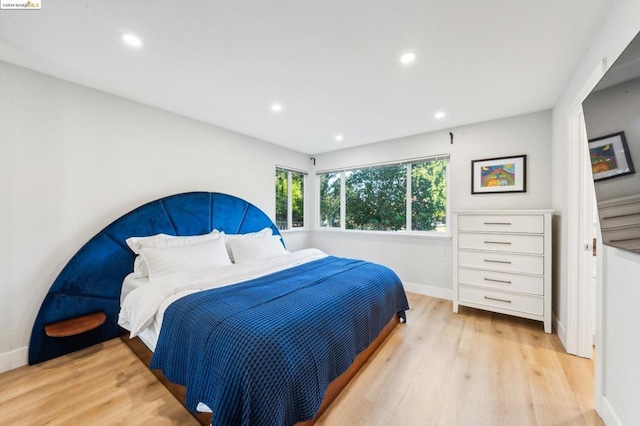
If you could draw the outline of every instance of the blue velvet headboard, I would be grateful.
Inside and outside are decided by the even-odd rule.
[[[117,219],[91,239],[73,256],[53,283],[39,311],[32,332],[29,350],[29,364],[34,364],[72,352],[120,336],[120,331],[117,322],[120,303],[119,299],[123,278],[133,270],[134,254],[127,246],[125,240],[132,236],[146,236],[161,233],[182,236],[204,234],[216,229],[231,234],[239,234],[258,231],[270,226],[275,236],[281,233],[265,213],[245,200],[221,193],[192,192],[170,196],[145,204]],[[96,329],[71,337],[49,337],[45,334],[44,325],[92,313],[103,310],[107,318],[105,323]]]

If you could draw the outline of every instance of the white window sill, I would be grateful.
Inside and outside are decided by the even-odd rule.
[[[352,235],[365,236],[380,237],[403,238],[434,239],[451,239],[451,232],[427,232],[383,231],[374,231],[352,230],[333,228],[316,228],[313,232],[325,233],[329,234],[333,233],[345,235]]]
[[[306,233],[312,230],[308,228],[301,228],[299,227],[297,228],[283,230],[279,230],[280,233],[283,234],[304,233]]]

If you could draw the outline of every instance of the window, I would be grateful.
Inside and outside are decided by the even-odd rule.
[[[382,231],[412,231],[447,232],[446,220],[447,216],[447,176],[448,156],[414,161],[409,163],[374,166],[337,172],[318,173],[319,193],[319,227],[353,230]]]
[[[320,226],[322,227],[341,228],[341,183],[342,185],[341,173],[324,173],[319,176],[320,210]]]
[[[281,230],[304,227],[304,189],[305,173],[281,168],[276,168],[275,182],[276,202],[276,226]]]
[[[347,171],[344,173],[345,185],[345,229],[389,231],[406,230],[406,184],[407,176],[405,166],[401,165],[388,166]]]

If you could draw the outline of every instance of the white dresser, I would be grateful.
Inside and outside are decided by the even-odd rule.
[[[551,258],[552,242],[552,210],[509,210],[501,211],[486,210],[482,211],[459,211],[453,213],[453,258],[454,272],[453,310],[456,314],[460,305],[537,320],[544,321],[544,331],[551,334],[551,290],[552,262]]]

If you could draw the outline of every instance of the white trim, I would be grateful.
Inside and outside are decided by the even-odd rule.
[[[292,214],[293,210],[292,201],[292,182],[293,180],[291,171],[287,169],[287,229],[291,229],[293,223]],[[303,204],[304,202],[304,191],[303,193]],[[304,185],[304,175],[303,177],[303,187]],[[303,211],[304,209],[304,203],[303,205]]]
[[[288,166],[284,166],[276,164],[276,169],[280,169],[285,171],[294,172],[300,173],[304,175],[309,175],[309,171],[300,169],[293,168]]]
[[[602,59],[596,66],[575,98],[572,105],[572,111],[569,122],[569,149],[568,172],[569,179],[568,200],[566,219],[568,229],[567,252],[567,315],[565,348],[568,353],[591,358],[592,350],[587,347],[587,340],[592,341],[590,324],[592,317],[591,313],[590,296],[582,294],[591,290],[580,283],[586,279],[584,275],[586,258],[585,246],[591,239],[591,233],[585,237],[586,221],[591,225],[592,209],[584,210],[585,191],[589,188],[587,178],[592,179],[585,163],[586,139],[584,135],[584,124],[581,104],[603,76],[607,66],[606,59]]]
[[[602,238],[599,238],[596,247],[598,255],[596,260],[598,273],[596,279],[596,336],[595,343],[596,347],[594,379],[595,407],[597,413],[604,419],[604,395],[606,394],[605,381],[606,343],[605,334],[607,313],[606,310],[606,298],[607,292],[605,288],[606,264],[605,260],[606,254],[602,242]]]
[[[429,161],[446,160],[450,161],[450,154],[441,154],[439,155],[427,156],[396,160],[388,161],[386,162],[370,163],[339,168],[321,170],[315,171],[316,175],[330,173],[334,173],[381,167],[399,165],[403,165]]]
[[[280,234],[284,234],[303,233],[307,233],[312,231],[311,229],[304,227],[297,227],[295,228],[283,230],[279,230]]]
[[[432,297],[448,300],[452,300],[453,296],[453,290],[429,285],[420,284],[409,282],[403,281],[403,286],[406,291]]]
[[[322,227],[314,230],[314,232],[329,233],[340,233],[346,235],[379,236],[397,238],[395,237],[428,238],[434,238],[438,239],[442,238],[447,239],[451,238],[451,232],[421,231],[374,231],[360,230],[342,229],[335,227]]]
[[[24,347],[22,348],[1,354],[0,355],[0,373],[14,369],[28,364],[28,347]]]
[[[594,315],[592,295],[593,257],[593,217],[595,197],[592,174],[590,166],[590,157],[582,107],[580,106],[577,110],[579,144],[580,154],[580,203],[579,210],[580,214],[579,235],[581,249],[579,253],[579,279],[577,320],[577,340],[576,355],[590,359],[593,355],[593,319]]]
[[[601,398],[601,405],[602,409],[599,413],[604,423],[608,426],[622,426],[622,423],[611,406],[606,396],[602,395]]]
[[[406,167],[406,183],[407,181],[406,190],[406,207],[405,205],[406,213],[406,222],[405,229],[408,231],[412,231],[412,189],[413,185],[412,180],[412,167]]]
[[[553,313],[553,327],[556,331],[558,337],[565,348],[567,347],[566,341],[567,337],[565,328],[555,313]]]
[[[580,173],[580,160],[582,159],[580,147],[579,117],[573,112],[570,118],[569,129],[569,162],[568,166],[569,186],[567,213],[568,240],[567,253],[567,316],[565,348],[569,354],[577,355],[579,297],[579,259],[582,250],[579,231],[581,219],[580,208],[580,192],[582,175]]]

